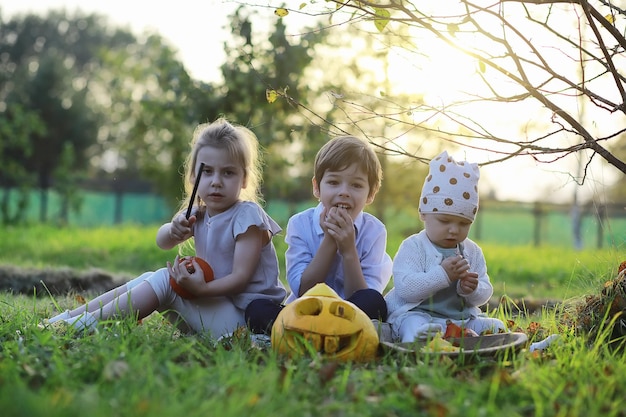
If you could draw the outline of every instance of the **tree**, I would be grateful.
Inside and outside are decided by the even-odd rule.
[[[163,196],[174,209],[179,201],[183,187],[181,180],[182,164],[189,151],[189,145],[193,130],[198,123],[214,120],[219,114],[219,100],[213,86],[191,79],[184,66],[178,59],[176,50],[157,34],[147,33],[126,48],[107,51],[103,57],[106,66],[97,76],[101,99],[98,105],[102,112],[106,112],[106,122],[100,130],[98,146],[91,155],[92,162],[107,176],[115,179],[120,196],[126,186],[140,178],[148,179],[156,192]]]
[[[274,16],[275,24],[269,24],[264,29],[262,20],[240,7],[232,14],[230,26],[233,30],[233,39],[225,47],[227,59],[221,68],[224,80],[223,88],[219,89],[220,107],[228,118],[252,129],[258,137],[264,150],[265,161],[264,178],[264,195],[294,201],[310,198],[311,161],[315,151],[329,138],[326,131],[308,122],[292,103],[286,100],[272,102],[270,95],[278,91],[288,92],[293,101],[303,103],[311,98],[312,80],[307,77],[306,71],[312,61],[314,48],[321,43],[324,37],[318,30],[308,28],[303,35],[290,39],[287,35],[285,26],[281,19]]]
[[[0,27],[0,120],[9,125],[17,121],[14,109],[19,105],[39,120],[43,129],[33,129],[6,142],[7,152],[0,153],[26,169],[25,173],[36,174],[36,182],[12,179],[18,171],[9,171],[9,161],[0,164],[0,173],[6,168],[7,188],[35,183],[42,193],[41,219],[46,220],[48,190],[54,188],[62,197],[61,221],[66,220],[70,210],[79,210],[81,201],[77,193],[81,174],[113,181],[120,208],[123,192],[150,186],[175,206],[181,194],[180,168],[187,153],[192,130],[198,122],[217,117],[216,99],[211,86],[191,79],[177,57],[177,53],[160,35],[147,33],[138,39],[131,33],[110,26],[106,18],[98,15],[67,14],[63,11],[52,11],[45,17],[30,15],[15,18]]]
[[[126,45],[129,38],[126,34],[118,32],[108,33],[99,16],[76,15],[68,18],[64,13],[50,12],[46,18],[30,15],[15,18],[0,26],[0,120],[7,125],[18,123],[9,134],[17,134],[16,137],[2,137],[11,151],[0,155],[3,159],[0,168],[6,178],[11,177],[10,167],[16,164],[24,168],[29,175],[34,175],[35,181],[31,182],[27,176],[22,175],[9,181],[7,186],[36,184],[41,193],[40,219],[45,221],[47,217],[47,197],[49,188],[57,188],[63,199],[73,199],[74,189],[73,182],[77,173],[85,170],[88,162],[83,153],[95,142],[99,121],[97,115],[89,105],[90,97],[90,78],[100,68],[99,51]],[[28,130],[20,129],[24,114],[36,121],[38,127]],[[54,173],[60,169],[74,173],[55,178]],[[21,148],[28,152],[19,152]]]
[[[394,127],[394,134],[388,138],[389,152],[406,153],[399,138],[410,132],[424,132],[447,142],[485,151],[484,164],[501,162],[514,157],[529,156],[539,162],[549,163],[572,156],[583,160],[581,174],[570,174],[580,183],[584,182],[589,164],[597,155],[622,173],[626,173],[626,163],[612,152],[626,133],[626,82],[624,70],[626,66],[624,27],[626,11],[605,0],[592,4],[586,0],[508,0],[489,2],[460,0],[431,2],[331,0],[327,6],[312,2],[291,13],[329,14],[333,26],[352,25],[370,26],[374,36],[388,36],[388,49],[398,51],[406,57],[406,76],[419,80],[418,66],[427,58],[426,48],[433,46],[455,57],[467,57],[463,64],[474,62],[471,74],[459,62],[451,61],[451,72],[458,80],[465,73],[463,91],[458,90],[453,98],[434,103],[420,101],[404,106],[399,99],[393,112],[380,112],[365,104],[336,97],[334,105],[346,113],[358,111],[363,121],[378,117]],[[518,131],[511,134],[510,126],[504,126],[493,117],[494,111],[504,109],[518,121]],[[287,92],[284,97],[293,103]],[[393,101],[392,95],[383,100]],[[584,114],[579,113],[580,108],[586,109]]]
[[[45,131],[45,127],[41,120],[35,112],[25,110],[20,103],[16,103],[1,114],[0,121],[0,136],[2,140],[0,144],[0,186],[3,192],[0,204],[0,221],[4,224],[16,224],[24,220],[23,212],[28,207],[28,192],[35,181],[35,175],[29,171],[23,159],[30,156],[31,150],[28,139],[33,135],[42,135]],[[17,195],[15,208],[11,206],[11,195],[15,191]]]

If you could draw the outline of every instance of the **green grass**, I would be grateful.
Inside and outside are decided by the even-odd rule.
[[[0,240],[0,265],[10,265],[43,268],[67,267],[79,269],[99,268],[114,273],[133,275],[161,267],[176,255],[177,249],[166,251],[160,250],[154,242],[158,226],[130,225],[115,227],[82,228],[76,227],[60,228],[43,225],[28,227],[4,227],[0,229],[2,236]],[[582,295],[611,277],[624,256],[618,250],[611,248],[601,250],[591,249],[581,251],[560,247],[505,246],[489,243],[481,244],[483,249],[496,296],[564,299]],[[399,233],[390,234],[388,240],[388,252],[393,258],[403,238]],[[284,280],[284,254],[286,246],[282,235],[274,239]]]
[[[246,337],[221,344],[201,335],[183,337],[158,315],[152,315],[139,326],[132,319],[101,326],[99,333],[83,337],[66,331],[37,328],[37,324],[55,311],[54,302],[64,309],[75,304],[75,299],[26,296],[0,293],[0,409],[4,416],[200,416],[458,416],[624,416],[626,357],[622,351],[609,350],[603,336],[591,341],[560,325],[559,315],[551,310],[526,319],[514,318],[524,329],[530,320],[540,322],[544,334],[561,333],[561,341],[542,354],[536,356],[524,350],[515,355],[469,361],[381,354],[376,360],[365,364],[332,364],[318,358],[287,359],[267,350],[254,349]],[[25,229],[1,228],[0,263],[45,268],[67,266],[79,269],[98,267],[114,272],[137,273],[158,267],[174,255],[158,250],[153,242],[156,227],[128,226],[117,229],[61,229],[41,226]],[[598,291],[604,281],[613,277],[621,254],[611,250],[572,252],[561,249],[485,245],[484,249],[496,289],[502,282],[522,295],[539,297],[543,294],[573,296]],[[402,238],[390,235],[390,254],[394,254]],[[282,262],[284,243],[277,241]]]
[[[49,312],[50,302],[23,296],[14,297],[5,294],[0,297],[0,406],[5,416],[161,416],[272,416],[277,415],[342,416],[595,416],[624,416],[623,399],[626,392],[622,383],[626,362],[623,354],[610,351],[602,341],[591,344],[564,331],[561,343],[553,345],[548,353],[538,356],[525,352],[495,360],[490,358],[468,361],[383,354],[373,362],[362,364],[335,364],[312,358],[289,359],[277,356],[274,352],[254,349],[245,338],[222,344],[200,336],[180,336],[159,316],[153,315],[140,326],[129,320],[102,327],[97,335],[83,336],[37,328],[38,320]],[[544,314],[542,321],[548,326],[553,317]]]

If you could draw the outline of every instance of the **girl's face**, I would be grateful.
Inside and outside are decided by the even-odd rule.
[[[454,248],[461,242],[467,238],[472,222],[462,217],[448,214],[441,214],[427,213],[420,216],[424,224],[424,228],[430,241],[436,245],[443,248]]]
[[[197,191],[197,196],[206,204],[207,212],[210,216],[224,212],[237,202],[241,191],[246,185],[244,168],[233,161],[229,155],[226,149],[217,148],[210,146],[204,146],[198,151],[195,169],[194,181],[201,163],[204,163],[204,167]]]
[[[367,204],[371,203],[373,197],[369,197],[370,188],[367,175],[357,164],[353,164],[340,171],[325,171],[319,185],[315,179],[313,179],[313,190],[314,196],[318,198],[327,210],[333,207],[344,208],[352,218],[354,220]]]

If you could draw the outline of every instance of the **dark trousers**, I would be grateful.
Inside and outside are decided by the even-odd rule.
[[[245,314],[245,319],[250,330],[254,333],[264,333],[270,335],[274,321],[285,306],[266,299],[258,299],[251,302],[246,309]],[[377,319],[381,321],[386,321],[388,312],[386,303],[382,295],[378,291],[371,289],[363,289],[353,293],[347,300],[355,305],[359,308],[371,319]]]

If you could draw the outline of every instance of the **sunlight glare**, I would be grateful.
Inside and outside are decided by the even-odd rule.
[[[440,106],[461,98],[470,85],[469,81],[476,76],[476,64],[473,59],[440,42],[424,43],[418,54],[399,48],[394,48],[389,54],[389,75],[394,93],[417,94],[422,95],[425,103],[434,106]]]

